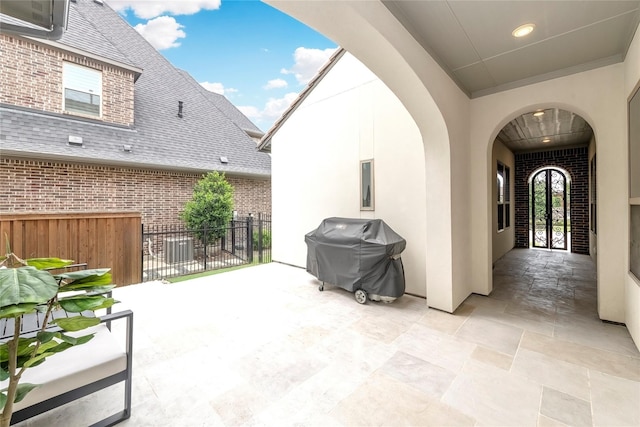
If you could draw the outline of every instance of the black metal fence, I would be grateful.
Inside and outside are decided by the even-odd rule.
[[[266,214],[251,215],[236,218],[220,233],[223,237],[217,238],[211,237],[213,229],[190,230],[181,225],[157,226],[142,226],[142,281],[156,280],[254,263],[271,263],[271,216]]]

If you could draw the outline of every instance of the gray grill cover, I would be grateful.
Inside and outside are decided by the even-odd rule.
[[[406,246],[406,241],[380,219],[326,218],[317,229],[306,234],[305,239],[308,249],[306,270],[320,280],[335,285],[352,292],[360,288],[370,294],[396,298],[404,295],[405,285],[404,272],[400,255]]]

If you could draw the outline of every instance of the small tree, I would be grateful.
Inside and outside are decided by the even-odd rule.
[[[233,188],[226,180],[224,174],[213,171],[203,176],[203,178],[197,182],[194,188],[192,200],[186,203],[185,208],[181,216],[188,228],[192,230],[198,239],[205,241],[212,241],[220,238],[225,235],[225,230],[233,215]]]

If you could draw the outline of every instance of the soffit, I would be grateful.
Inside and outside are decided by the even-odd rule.
[[[467,95],[474,98],[623,61],[638,26],[640,14],[640,0],[610,1],[583,0],[569,1],[484,1],[435,0],[431,1],[393,1],[382,1],[399,21]],[[544,116],[534,117],[533,111],[518,117],[504,127],[497,138],[514,152],[545,150],[588,144],[593,134],[591,127],[579,116],[568,111],[553,108],[545,110]],[[535,23],[535,29],[528,37],[514,38],[511,31],[525,23]]]
[[[640,0],[612,1],[483,1],[462,1],[438,0],[434,1],[383,1],[388,8],[413,36],[439,63],[464,92],[472,98],[535,82],[622,61],[638,25]],[[533,23],[537,27],[529,36],[519,39],[512,36],[512,30],[525,23]]]

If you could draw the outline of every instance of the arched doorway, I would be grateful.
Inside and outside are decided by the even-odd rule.
[[[494,169],[502,163],[509,168],[512,183],[509,221],[512,227],[495,227],[492,239],[494,262],[513,248],[545,247],[551,249],[561,249],[580,254],[590,254],[590,188],[593,184],[590,179],[589,161],[595,155],[595,143],[593,129],[580,115],[560,108],[538,108],[515,117],[500,130],[494,142],[492,161]],[[531,182],[535,174],[538,187],[537,213],[532,212],[532,202],[536,193],[532,191]],[[559,171],[536,174],[548,168]]]
[[[570,177],[568,173],[558,168],[548,167],[534,172],[529,179],[530,191],[529,195],[530,205],[530,245],[534,248],[565,250],[570,249],[570,234],[571,230],[570,219]]]

